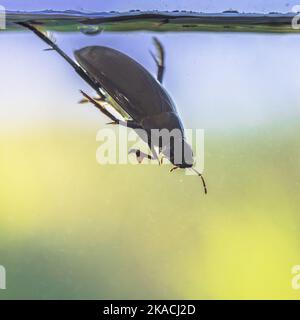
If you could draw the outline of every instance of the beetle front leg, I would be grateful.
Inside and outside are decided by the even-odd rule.
[[[130,149],[128,153],[129,154],[134,153],[136,156],[138,163],[142,163],[143,159],[146,158],[150,160],[153,160],[153,157],[152,156],[147,154],[143,152],[138,149]]]
[[[153,145],[152,146],[151,138],[148,134],[148,145],[152,155],[153,155],[153,160],[158,160],[159,165],[161,164],[160,161],[160,160],[156,151]]]

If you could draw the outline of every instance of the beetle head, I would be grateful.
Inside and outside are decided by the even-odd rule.
[[[191,146],[183,139],[179,140],[175,140],[170,143],[163,151],[163,155],[164,154],[166,158],[168,158],[173,165],[183,169],[186,168],[190,168],[192,167],[194,163],[193,152]]]

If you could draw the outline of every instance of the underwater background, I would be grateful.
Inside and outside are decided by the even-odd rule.
[[[204,195],[200,179],[194,176],[187,176],[182,172],[169,173],[170,166],[124,165],[99,165],[96,161],[96,151],[99,145],[95,135],[109,121],[92,106],[79,104],[81,88],[92,95],[94,91],[53,51],[43,51],[48,46],[27,30],[0,30],[1,103],[0,108],[0,264],[6,267],[8,289],[0,291],[0,299],[300,299],[300,292],[292,288],[292,267],[300,263],[300,79],[300,35],[284,33],[218,32],[154,32],[147,30],[109,32],[105,29],[93,37],[80,32],[54,32],[57,44],[72,56],[74,50],[90,45],[102,45],[117,49],[138,61],[155,75],[156,67],[149,53],[153,49],[152,36],[158,37],[166,49],[166,70],[164,85],[174,100],[186,128],[205,129],[205,176],[210,193]],[[99,11],[140,9],[145,10],[185,10],[219,12],[231,8],[247,12],[290,11],[297,1],[203,1],[200,6],[198,1],[148,1],[81,1],[0,1],[9,10],[69,9]]]

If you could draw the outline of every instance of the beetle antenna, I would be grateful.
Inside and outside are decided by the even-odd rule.
[[[206,183],[202,174],[195,169],[196,168],[191,167],[190,169],[194,172],[201,178],[203,185],[205,194],[207,194],[207,188]]]
[[[170,173],[174,171],[179,168],[178,166],[174,166],[170,169]]]

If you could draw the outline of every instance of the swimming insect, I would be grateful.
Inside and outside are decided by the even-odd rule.
[[[94,46],[86,47],[74,52],[77,63],[68,56],[45,34],[33,25],[25,22],[19,22],[20,25],[32,31],[65,59],[84,80],[98,93],[99,97],[95,99],[81,91],[86,101],[90,102],[104,114],[112,120],[111,124],[123,125],[136,130],[138,134],[140,129],[147,134],[141,138],[149,145],[151,156],[133,148],[129,153],[135,153],[140,163],[144,158],[160,160],[154,147],[158,147],[159,153],[168,159],[174,166],[170,171],[180,168],[188,168],[194,171],[202,180],[205,194],[208,191],[202,174],[193,168],[194,161],[192,149],[185,139],[183,126],[174,103],[162,85],[165,67],[165,53],[162,44],[154,37],[154,41],[157,52],[157,56],[150,52],[158,68],[156,79],[140,64],[128,56],[114,49],[102,46]],[[158,133],[164,129],[169,131],[176,130],[181,134],[165,142]],[[104,104],[108,96],[113,102],[115,108],[123,119],[117,118],[105,108]],[[153,130],[159,135],[153,139]],[[180,152],[176,153],[178,145]]]

